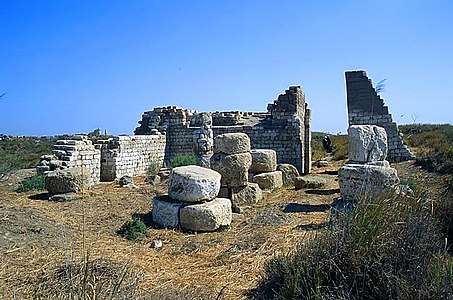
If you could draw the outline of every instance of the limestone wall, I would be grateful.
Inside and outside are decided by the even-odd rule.
[[[41,160],[37,168],[39,173],[40,173],[57,169],[61,169],[75,167],[80,167],[84,173],[88,174],[90,179],[89,185],[94,185],[100,181],[100,165],[101,157],[100,150],[96,149],[92,142],[84,136],[76,137],[70,140],[59,140],[53,147],[53,151],[54,157],[46,163],[47,159],[41,159]]]
[[[404,161],[413,158],[413,156],[408,148],[404,144],[396,123],[392,121],[392,116],[384,102],[373,86],[371,79],[368,78],[365,71],[350,71],[345,73],[347,93],[348,115],[349,125],[364,125],[368,124],[381,126],[386,130],[388,141],[388,161],[395,162]]]
[[[252,148],[259,149],[274,149],[277,153],[278,163],[289,163],[295,165],[301,173],[309,173],[311,165],[310,126],[310,110],[306,102],[303,90],[298,86],[291,86],[272,103],[268,105],[268,112],[242,112],[238,111],[226,112],[212,112],[214,138],[218,134],[240,132],[245,133],[250,137]],[[173,106],[155,108],[142,114],[142,118],[139,122],[140,126],[136,128],[135,134],[144,135],[150,134],[156,130],[166,135],[165,159],[167,162],[173,157],[179,154],[192,154],[192,135],[194,130],[198,129],[201,123],[198,112]]]
[[[150,135],[118,136],[102,142],[98,147],[101,149],[102,160],[101,165],[101,180],[106,181],[114,180],[125,175],[133,176],[144,175],[147,173],[148,169],[151,164],[158,164],[162,166],[164,158],[166,141],[165,136],[159,133]]]

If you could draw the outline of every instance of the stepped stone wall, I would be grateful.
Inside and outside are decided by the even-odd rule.
[[[100,150],[96,149],[91,140],[88,140],[86,136],[77,136],[70,140],[58,140],[56,144],[53,147],[53,155],[44,155],[39,163],[37,167],[37,172],[41,174],[47,171],[77,167],[81,168],[82,172],[87,175],[89,179],[87,184],[90,186],[100,182],[100,167],[101,155]]]
[[[349,125],[377,125],[383,127],[387,133],[388,149],[388,155],[387,159],[391,162],[398,162],[412,159],[413,155],[403,142],[402,137],[398,130],[397,124],[393,120],[388,108],[384,103],[384,101],[376,91],[371,80],[367,76],[366,71],[349,71],[345,73],[347,93],[348,117]]]
[[[245,133],[250,137],[252,149],[272,149],[276,151],[278,163],[290,163],[296,166],[301,173],[309,173],[311,169],[310,122],[311,114],[305,99],[305,94],[299,86],[291,86],[272,103],[268,105],[267,112],[246,112],[236,111],[212,113],[212,128],[214,136],[226,133]],[[196,111],[172,106],[155,108],[151,111],[144,112],[139,122],[140,126],[135,129],[135,135],[148,135],[157,130],[166,136],[165,158],[167,162],[173,157],[179,154],[193,154],[192,136],[194,131],[201,127],[201,114]]]
[[[150,165],[155,164],[163,165],[165,149],[165,136],[154,131],[152,135],[118,136],[101,142],[101,144],[96,146],[101,149],[102,160],[101,163],[101,180],[106,181],[114,180],[125,175],[133,176],[144,175],[146,174]]]

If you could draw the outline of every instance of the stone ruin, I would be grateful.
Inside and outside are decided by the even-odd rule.
[[[398,130],[397,124],[392,120],[392,116],[389,112],[388,107],[384,105],[384,101],[376,91],[371,81],[367,76],[366,71],[349,71],[345,73],[346,81],[347,96],[348,116],[349,126],[354,125],[377,125],[384,128],[387,134],[388,152],[388,160],[391,162],[398,162],[413,159],[413,155],[403,142],[402,137]]]
[[[392,168],[386,159],[388,151],[388,144],[386,132],[384,128],[374,125],[353,125],[348,128],[349,148],[349,160],[344,166],[339,169],[338,176],[341,196],[344,201],[356,203],[363,197],[368,196],[372,196],[393,191],[399,182],[396,169]]]
[[[300,173],[305,174],[311,172],[311,112],[305,100],[305,94],[299,86],[291,86],[272,103],[268,105],[267,112],[242,112],[238,111],[226,112],[211,112],[212,126],[207,126],[212,130],[214,138],[219,135],[227,133],[245,133],[250,137],[251,147],[255,149],[271,149],[276,151],[278,163],[289,163],[295,165]],[[147,135],[157,131],[166,136],[165,157],[166,162],[176,155],[193,153],[193,144],[186,142],[195,138],[194,134],[203,127],[204,114],[193,110],[185,109],[172,106],[155,108],[151,111],[145,111],[139,124],[141,125],[135,129],[135,135]],[[201,143],[206,142],[197,138]]]
[[[173,228],[180,227],[187,230],[199,232],[214,231],[220,228],[231,224],[232,216],[232,205],[229,199],[217,197],[220,190],[221,175],[216,171],[198,166],[185,166],[173,168],[169,176],[168,187],[168,195],[158,196],[154,198],[152,212],[152,218],[155,223],[164,228]]]

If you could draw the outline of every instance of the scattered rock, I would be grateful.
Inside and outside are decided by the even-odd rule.
[[[253,177],[253,181],[258,184],[261,189],[264,190],[271,190],[282,187],[283,185],[282,172],[280,171],[275,171],[273,172],[269,172],[256,175]]]
[[[282,178],[284,187],[285,186],[290,186],[294,185],[295,178],[299,176],[301,176],[300,175],[296,167],[290,164],[279,164],[276,169],[282,172]]]
[[[161,183],[161,177],[158,175],[150,175],[152,176],[148,176],[145,181],[146,182],[152,185],[157,185]]]
[[[133,185],[134,183],[133,179],[132,177],[128,175],[126,175],[122,176],[118,181],[118,185],[119,183],[120,187],[124,187],[128,185]]]
[[[217,198],[211,201],[199,204],[192,204],[182,207],[179,214],[180,218],[180,224],[183,228],[194,231],[214,231],[223,226],[228,226],[231,224],[232,216],[231,200],[224,198]]]
[[[275,150],[267,149],[253,149],[250,151],[252,158],[252,162],[249,170],[254,173],[267,172],[272,172],[276,170],[277,166],[277,156]]]
[[[50,194],[61,194],[73,192],[79,192],[84,189],[89,187],[89,179],[88,174],[83,173],[81,168],[76,167],[74,168],[68,168],[66,169],[53,171],[46,173],[45,181],[45,185]]]
[[[173,168],[169,177],[168,188],[169,196],[176,200],[187,202],[196,202],[214,199],[218,195],[220,188],[221,175],[217,171],[197,166],[191,165],[189,166],[185,166]]]
[[[300,176],[295,178],[294,185],[296,189],[309,188],[320,188],[324,186],[326,182],[327,181],[323,178],[317,176],[311,175],[307,175],[305,176]]]
[[[316,162],[316,166],[320,168],[323,167],[328,167],[328,163],[329,165],[328,161],[324,160],[320,160]]]
[[[214,147],[213,149],[214,153],[236,154],[241,153],[248,152],[251,150],[250,143],[250,139],[247,134],[243,133],[228,133],[222,134],[217,136],[214,140]]]
[[[163,245],[162,241],[160,240],[154,240],[150,243],[149,248],[154,249],[158,249],[162,247]]]

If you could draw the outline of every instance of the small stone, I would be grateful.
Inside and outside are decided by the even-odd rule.
[[[276,170],[277,166],[277,156],[275,150],[267,149],[253,149],[250,151],[252,158],[252,163],[250,167],[249,171],[254,173],[267,172],[271,172]]]
[[[65,202],[77,200],[83,198],[82,195],[74,193],[64,193],[66,194],[61,194],[53,195],[50,197],[49,198],[50,201],[61,202]]]
[[[185,166],[173,168],[169,177],[168,188],[169,196],[176,200],[187,202],[199,202],[214,199],[218,195],[220,188],[221,174],[213,170],[197,166],[191,165],[189,166]]]
[[[152,249],[158,249],[162,247],[163,245],[162,241],[160,240],[153,240],[150,244],[149,248],[150,247]]]
[[[120,187],[124,187],[129,185],[133,185],[134,183],[133,179],[132,177],[128,175],[126,175],[122,176],[118,181],[118,185],[119,183]]]
[[[324,160],[320,160],[316,162],[317,167],[327,167],[329,163],[327,162],[329,161]]]
[[[294,184],[296,189],[309,188],[319,188],[323,187],[326,183],[326,179],[317,176],[311,175],[307,175],[305,176],[300,176],[295,178],[295,180]]]
[[[214,147],[213,149],[214,153],[235,154],[248,152],[251,150],[250,143],[250,139],[247,134],[243,133],[228,133],[222,134],[217,136],[214,140]]]
[[[282,187],[283,185],[282,172],[280,171],[275,171],[273,172],[269,172],[256,175],[253,177],[253,181],[258,184],[261,189],[264,190],[271,190]]]
[[[78,167],[74,167],[61,170],[53,171],[46,173],[45,181],[45,185],[50,194],[60,194],[74,192],[79,192],[86,188],[90,186],[89,176]]]
[[[233,206],[239,206],[237,207],[247,206],[251,204],[255,204],[262,200],[263,196],[261,189],[257,183],[248,183],[247,186],[242,187],[238,187],[232,188],[231,193],[231,199],[233,203]]]

